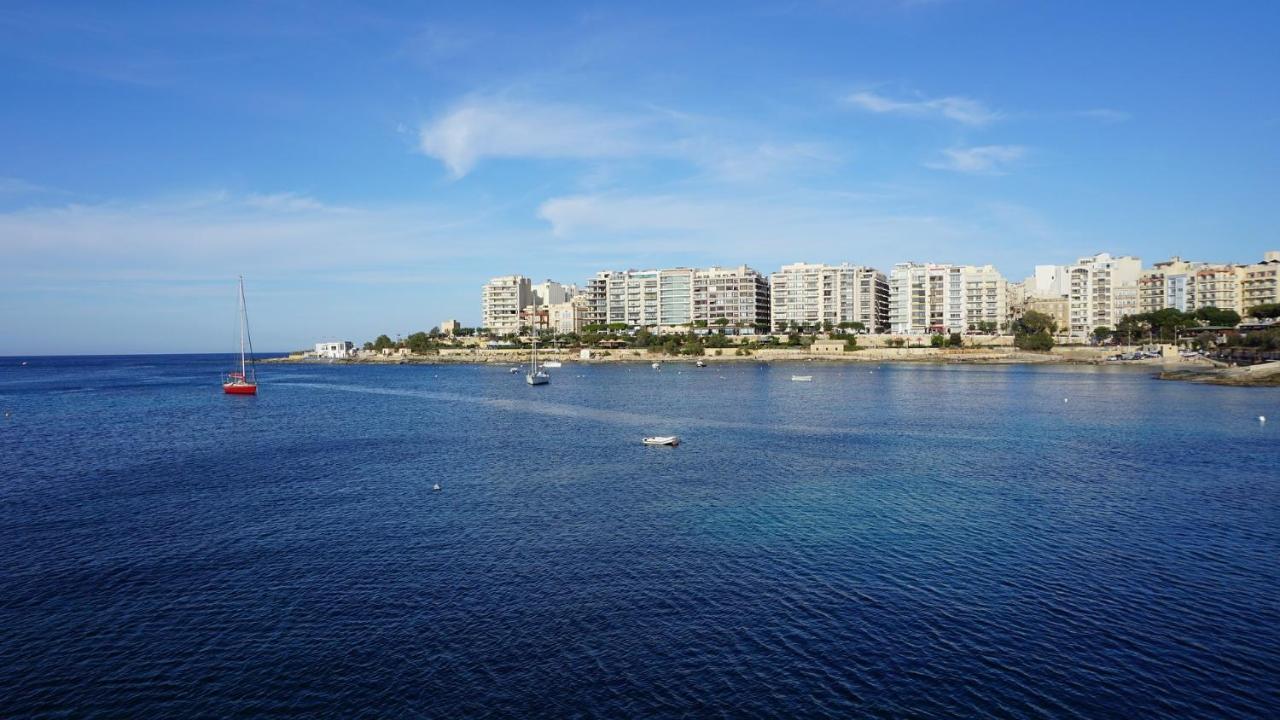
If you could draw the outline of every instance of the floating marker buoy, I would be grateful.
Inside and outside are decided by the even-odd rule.
[[[1265,416],[1261,415],[1257,417],[1259,422],[1264,424],[1267,420]]]
[[[1063,401],[1064,403],[1068,403],[1069,402],[1069,398],[1064,398]]]

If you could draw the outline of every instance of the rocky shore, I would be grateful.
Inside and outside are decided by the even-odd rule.
[[[1201,367],[1193,369],[1180,369],[1161,372],[1158,378],[1166,380],[1177,380],[1222,385],[1245,386],[1265,386],[1280,387],[1280,362],[1271,362],[1245,367]]]

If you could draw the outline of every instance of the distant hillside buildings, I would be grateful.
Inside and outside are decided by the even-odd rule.
[[[1211,306],[1244,314],[1251,306],[1280,302],[1280,251],[1270,251],[1259,262],[1245,265],[1215,264],[1171,258],[1144,270],[1140,258],[1102,253],[1080,258],[1071,265],[1039,265],[1031,277],[1010,283],[992,266],[905,262],[896,264],[887,275],[874,268],[846,263],[838,265],[798,263],[785,265],[767,277],[749,266],[600,271],[581,288],[548,280],[536,284],[522,275],[495,276],[482,289],[482,326],[495,335],[507,335],[531,326],[562,333],[577,332],[588,326],[650,327],[660,330],[693,327],[726,327],[743,334],[793,328],[854,328],[905,335],[1003,331],[1027,311],[1034,310],[1056,318],[1060,338],[1085,342],[1097,327],[1114,328],[1124,316],[1168,308],[1188,312]]]

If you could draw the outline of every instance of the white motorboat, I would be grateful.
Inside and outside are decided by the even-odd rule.
[[[656,436],[652,437],[647,437],[642,440],[645,445],[656,446],[676,446],[679,444],[680,440],[678,436]]]
[[[792,375],[791,378],[792,381],[803,382],[809,382],[813,380],[813,376],[809,375]]]
[[[652,368],[656,370],[656,369],[660,369],[662,363],[658,362],[653,362],[651,365]]]
[[[518,367],[512,367],[508,370],[510,374],[516,374],[520,371]]]
[[[698,360],[697,362],[696,360],[695,366],[699,368],[703,368],[706,367],[706,363],[702,360]]]
[[[563,364],[559,361],[546,361],[541,365],[545,368],[561,368]]]

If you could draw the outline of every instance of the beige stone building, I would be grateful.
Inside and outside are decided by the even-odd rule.
[[[526,277],[518,275],[512,275],[492,278],[482,289],[482,326],[492,334],[502,335],[513,334],[519,332],[522,310],[532,302],[533,296],[530,280]]]
[[[1280,303],[1280,251],[1268,251],[1261,262],[1242,267],[1241,294],[1244,311],[1259,305]]]

